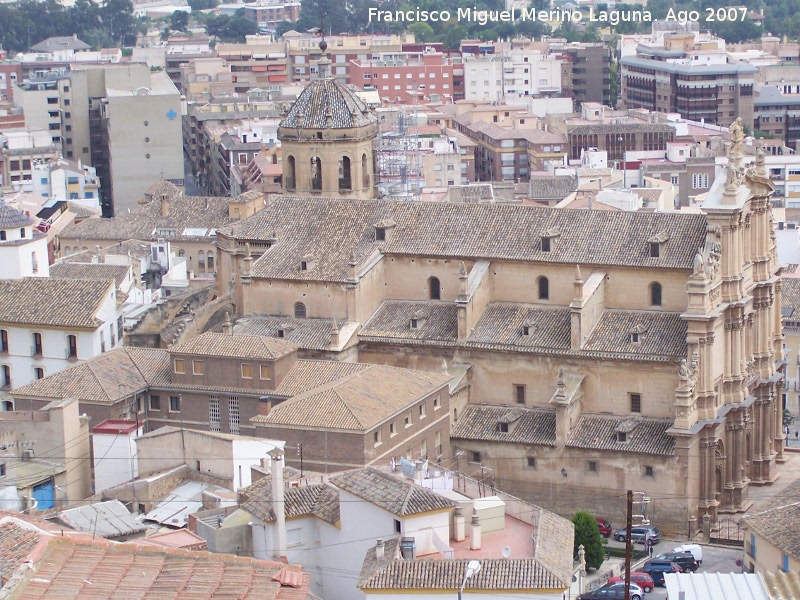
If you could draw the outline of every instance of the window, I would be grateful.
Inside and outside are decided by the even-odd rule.
[[[241,366],[241,372],[242,378],[247,379],[253,379],[253,370],[251,364],[243,363]]]
[[[538,294],[539,300],[549,300],[549,280],[545,277],[540,277],[538,280]]]
[[[181,400],[180,396],[170,396],[170,409],[169,407],[170,412],[180,412],[181,408]]]
[[[781,569],[784,573],[788,573],[789,569],[789,558],[788,554],[784,553],[782,556],[782,560]],[[5,472],[4,473],[4,464],[3,466],[3,470],[1,473],[0,471],[0,476],[4,476]]]
[[[409,323],[410,329],[418,329],[418,319],[414,318],[411,318]]]
[[[630,405],[630,412],[641,413],[641,394],[637,393],[629,393]]]
[[[695,173],[692,177],[692,189],[704,189],[708,188],[708,184],[709,178],[708,174],[699,173]]]
[[[240,432],[240,419],[239,398],[235,396],[229,397],[229,432],[237,436]]]
[[[435,450],[437,457],[441,456],[442,454],[441,436],[441,432],[436,430],[435,435]]]
[[[536,458],[534,457],[529,457],[531,456],[527,457],[527,467],[535,469],[536,467]]]
[[[588,471],[591,472],[596,473],[597,471],[597,463],[594,461],[589,461],[588,464]]]
[[[437,410],[441,408],[440,396],[435,396],[433,400],[433,404],[434,410]]]
[[[68,348],[67,352],[68,352],[67,358],[78,358],[77,339],[76,335],[68,335],[67,338]]]
[[[411,427],[412,423],[412,416],[410,412],[406,414],[404,418],[404,422],[405,428],[407,428]]]
[[[177,374],[185,374],[185,360],[176,358],[174,361],[174,372]]]
[[[617,432],[617,442],[622,443],[626,443],[628,442],[627,437],[627,433],[625,432]]]
[[[209,395],[209,430],[215,432],[221,432],[220,419],[220,404],[218,395]]]
[[[2,366],[3,377],[1,382],[3,387],[11,388],[11,368],[7,364]]]
[[[20,231],[20,238],[25,238],[26,236],[26,232],[25,228],[21,228]]]
[[[660,244],[656,242],[649,242],[649,256],[652,258],[656,258],[660,257]]]
[[[655,282],[650,285],[651,306],[662,306],[662,287],[660,283]]]
[[[4,353],[8,353],[9,351],[8,331],[3,328],[0,332],[0,352]]]
[[[204,361],[200,360],[192,360],[192,369],[193,375],[204,375]]]
[[[271,365],[266,364],[262,364],[260,367],[260,380],[271,380],[272,376],[271,369]]]
[[[507,433],[509,430],[509,424],[506,422],[499,422],[497,425],[497,431],[501,433]]]
[[[481,463],[481,452],[477,451],[472,451],[471,454],[471,462],[476,463]]]
[[[33,332],[33,339],[32,356],[41,356],[43,351],[42,344],[42,335],[38,332]]]
[[[395,528],[395,532],[399,534],[400,533],[402,532],[402,524],[400,520],[395,519],[394,522]]]
[[[155,411],[160,411],[160,396],[156,395],[149,395],[149,409]]]
[[[5,463],[1,464],[0,465],[0,478],[5,477],[6,475],[6,467]]]
[[[382,433],[379,429],[373,433],[374,445],[377,446],[381,444],[382,442]]]
[[[385,241],[386,238],[385,233],[386,232],[385,228],[380,227],[375,229],[375,237],[376,241]]]
[[[420,404],[419,407],[419,418],[422,419],[426,417],[426,408],[424,404]]]
[[[306,307],[302,302],[297,302],[294,306],[294,317],[300,319],[305,319],[307,314]]]
[[[551,241],[549,237],[542,237],[541,240],[542,252],[550,252],[551,250]]]
[[[437,277],[429,277],[429,296],[431,300],[441,300],[441,293],[440,282]]]
[[[308,269],[308,265],[307,261],[303,260],[301,263],[300,270],[303,271],[307,271]]]
[[[672,175],[671,178],[671,184],[674,185],[679,185],[679,176],[677,175]]]
[[[389,432],[390,430],[390,436],[395,436],[397,433],[396,427],[396,423],[395,422],[391,422],[390,425]]]
[[[651,466],[644,466],[644,476],[647,477],[654,477],[654,468]]]
[[[303,543],[303,539],[302,535],[303,531],[302,528],[297,528],[293,529],[288,529],[286,533],[287,535],[287,547],[301,546]]]
[[[749,549],[747,553],[750,557],[755,559],[756,557],[756,539],[754,534],[751,534],[750,540]]]
[[[526,389],[525,385],[521,385],[515,384],[514,386],[514,390],[516,403],[521,404],[525,404],[526,396]]]
[[[37,368],[34,368],[35,379],[43,379],[45,375],[44,374],[44,369],[40,367],[35,367]]]
[[[0,230],[0,241],[6,241],[7,239],[7,235],[5,230]]]

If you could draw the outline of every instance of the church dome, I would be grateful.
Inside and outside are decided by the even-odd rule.
[[[339,81],[331,78],[323,78],[312,81],[300,95],[280,125],[281,128],[321,129],[348,129],[362,127],[377,123],[377,119],[356,94]]]
[[[0,201],[0,229],[8,229],[28,226],[34,224],[34,219],[22,212]]]

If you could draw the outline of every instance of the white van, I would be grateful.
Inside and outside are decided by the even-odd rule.
[[[692,544],[684,544],[675,548],[674,548],[673,552],[691,552],[698,565],[702,564],[703,553],[701,545],[696,544]]]

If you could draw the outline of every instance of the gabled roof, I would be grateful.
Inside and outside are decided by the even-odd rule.
[[[447,375],[379,365],[370,365],[365,368],[324,385],[304,392],[274,407],[268,415],[257,415],[250,420],[258,426],[277,426],[284,425],[308,428],[367,431],[389,418],[412,406],[421,399],[447,384],[451,377]]]
[[[446,510],[455,506],[454,502],[432,491],[400,478],[372,467],[343,472],[332,476],[329,481],[336,487],[365,500],[397,516],[409,516],[423,513]]]
[[[295,518],[303,516],[314,516],[335,526],[340,519],[339,491],[328,483],[286,488],[284,492],[284,503],[287,519]],[[241,504],[241,508],[266,523],[275,521],[275,515],[272,504],[271,477],[266,477],[259,480],[250,486],[239,490],[240,498],[245,499]]]
[[[170,353],[200,356],[268,360],[276,359],[296,351],[296,346],[284,340],[266,336],[236,335],[210,332],[206,332],[197,337],[179,343],[171,347]]]
[[[800,560],[800,531],[796,525],[800,520],[800,481],[797,481],[773,497],[771,503],[774,507],[764,511],[745,516],[743,520],[748,528],[760,536],[783,553],[787,554],[794,560]]]
[[[50,37],[32,46],[29,50],[36,52],[45,52],[50,53],[69,49],[74,50],[90,50],[91,46],[77,38],[77,34],[72,36],[58,36]]]
[[[313,350],[329,350],[331,345],[331,334],[333,327],[333,319],[312,318],[298,319],[288,317],[272,316],[264,317],[250,317],[238,320],[234,328],[234,335],[269,336],[275,338],[279,337],[278,332],[283,329],[283,335],[281,339],[302,349]],[[349,323],[347,321],[337,322],[337,326],[341,329]]]
[[[34,223],[34,219],[17,209],[0,200],[0,229],[6,229],[26,227]]]
[[[106,280],[111,279],[115,280],[117,287],[119,288],[131,270],[130,266],[110,264],[88,263],[58,262],[50,267],[50,277],[64,279],[99,279]]]
[[[278,240],[253,263],[252,273],[255,278],[345,282],[350,275],[349,256],[354,251],[357,272],[375,257],[374,223],[390,216],[397,224],[388,241],[380,243],[383,255],[411,255],[461,259],[481,259],[566,264],[626,266],[657,269],[691,269],[694,256],[705,242],[707,224],[705,215],[630,211],[617,212],[556,209],[500,204],[457,204],[430,202],[418,203],[295,197],[279,197],[264,209],[247,219],[222,230],[222,234],[245,240],[268,239],[275,230]],[[667,244],[659,258],[650,258],[647,239],[665,230],[674,243]],[[541,235],[555,228],[562,234],[548,253],[541,250]],[[317,259],[313,270],[300,270],[301,257],[310,253]]]
[[[274,395],[284,397],[292,397],[311,389],[318,387],[368,368],[369,365],[336,361],[314,360],[299,360],[295,363],[275,390]]]
[[[15,280],[0,280],[0,323],[10,323],[22,325],[95,329],[104,323],[97,318],[97,313],[108,294],[113,293],[115,285],[113,280],[64,279],[41,277],[31,277]]]
[[[88,533],[109,539],[145,531],[146,527],[136,521],[128,510],[119,500],[111,500],[68,509],[60,512],[58,516],[59,520],[72,529]]]

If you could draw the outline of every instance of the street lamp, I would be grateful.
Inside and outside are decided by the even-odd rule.
[[[462,593],[468,579],[469,579],[481,570],[481,565],[479,561],[475,560],[470,560],[467,566],[464,578],[460,587],[458,591],[458,600],[462,600]]]

